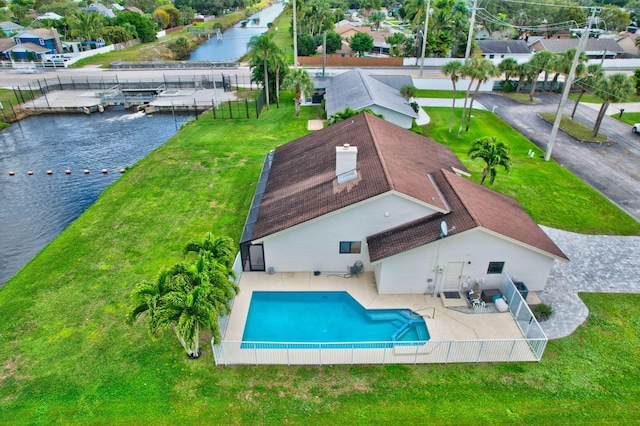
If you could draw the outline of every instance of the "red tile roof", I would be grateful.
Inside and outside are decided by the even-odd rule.
[[[456,226],[453,235],[475,228],[484,228],[560,259],[569,259],[542,230],[515,200],[445,170],[434,172],[433,177],[444,197],[452,207],[449,214],[438,213],[368,237],[367,241],[370,259],[373,262],[439,240],[441,231],[440,224],[444,219],[449,228]]]
[[[437,170],[455,168],[467,170],[449,148],[438,143],[369,114],[362,113],[351,118],[276,148],[273,162],[253,233],[253,240],[264,237],[378,195],[394,190],[445,211],[449,207],[428,174]],[[346,143],[358,148],[357,165],[358,179],[338,185],[335,173],[335,148]]]

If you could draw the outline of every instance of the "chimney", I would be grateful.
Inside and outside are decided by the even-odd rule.
[[[357,147],[353,146],[353,147],[348,144],[343,144],[345,145],[336,148],[336,175],[340,184],[356,178],[357,176],[356,172],[357,158]]]

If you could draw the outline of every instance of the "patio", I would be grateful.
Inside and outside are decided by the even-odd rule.
[[[361,273],[356,276],[348,277],[340,273],[324,273],[317,276],[309,272],[283,273],[243,272],[239,281],[241,291],[235,299],[232,312],[228,320],[221,345],[214,345],[214,351],[218,364],[244,364],[248,363],[275,364],[307,364],[328,363],[325,359],[332,358],[331,363],[382,363],[394,363],[496,361],[533,361],[537,359],[511,312],[467,313],[455,310],[455,306],[466,306],[464,295],[459,299],[447,299],[424,294],[402,295],[378,295],[373,273]],[[355,351],[369,353],[366,357],[353,356],[353,349],[321,349],[325,354],[318,357],[314,349],[260,349],[256,352],[241,345],[246,320],[253,291],[346,291],[367,309],[409,308],[423,317],[429,330],[430,338],[426,345],[383,349],[359,349]],[[327,352],[333,352],[331,357],[327,356]],[[487,352],[485,345],[492,348]]]

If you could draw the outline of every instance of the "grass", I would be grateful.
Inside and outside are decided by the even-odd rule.
[[[538,99],[534,97],[532,102],[531,100],[528,93],[505,92],[504,95],[505,96],[516,102],[523,104],[535,104],[539,103],[539,99]]]
[[[602,100],[591,93],[585,93],[582,97],[580,101],[581,102],[589,103],[602,104]],[[619,101],[620,103],[633,102],[640,102],[640,96],[636,94],[632,94],[628,99]],[[579,95],[580,94],[575,92],[569,94],[569,98],[576,101]]]
[[[611,115],[611,117],[628,124],[632,126],[637,123],[640,122],[640,112],[624,112],[620,118],[620,113],[618,113]]]
[[[593,423],[634,423],[640,416],[640,363],[640,295],[582,294],[591,311],[588,320],[570,337],[550,342],[541,363],[423,365],[214,367],[210,349],[199,360],[189,360],[170,331],[156,342],[150,339],[143,324],[127,327],[123,318],[129,306],[128,294],[138,280],[154,278],[160,269],[182,259],[181,249],[189,239],[201,239],[206,231],[239,237],[266,151],[306,133],[307,120],[319,116],[317,108],[304,108],[297,119],[291,101],[281,106],[262,113],[260,120],[216,122],[203,118],[184,127],[179,134],[144,158],[105,191],[95,203],[0,290],[0,419],[2,424],[284,424],[384,424],[431,420],[439,424],[511,423],[532,424]],[[569,203],[574,194],[557,188],[585,185],[568,180],[569,172],[550,176],[561,181],[549,186],[547,173],[531,182],[533,191],[543,187],[556,203]],[[520,160],[510,179],[529,167],[529,174],[548,168],[537,160]],[[512,141],[514,134],[503,132],[514,149],[527,149]],[[487,120],[487,129],[500,123],[476,115],[476,123]],[[445,108],[440,118],[433,112],[433,122],[449,120]],[[505,176],[499,175],[497,185],[506,184]],[[565,215],[576,214],[571,204]],[[598,203],[590,207],[597,214]]]
[[[473,175],[473,179],[478,183],[484,163],[480,160],[471,161],[467,153],[470,146],[475,140],[492,135],[511,146],[512,170],[508,174],[498,167],[498,175],[492,188],[518,200],[528,213],[540,224],[581,233],[606,234],[640,235],[640,224],[578,178],[554,161],[545,162],[542,158],[543,152],[536,146],[491,112],[474,110],[469,132],[463,132],[460,138],[456,137],[461,110],[456,110],[453,133],[448,132],[450,108],[427,108],[426,110],[432,119],[431,123],[423,127],[423,134],[433,139],[450,146]],[[535,152],[534,158],[528,158],[529,149]]]
[[[414,98],[429,98],[448,99],[452,99],[453,95],[453,91],[441,90],[437,90],[417,89]],[[456,99],[464,99],[466,91],[462,90],[458,90],[456,93]]]
[[[593,129],[577,121],[571,119],[570,117],[563,115],[560,122],[559,128],[571,136],[580,141],[598,142],[602,143],[608,141],[608,137],[600,133],[599,132],[595,138],[592,135]],[[541,118],[550,123],[553,124],[557,114],[550,112],[545,112],[540,114]]]

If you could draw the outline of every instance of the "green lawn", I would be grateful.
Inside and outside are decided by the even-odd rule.
[[[443,90],[435,90],[417,89],[414,98],[433,98],[448,99],[452,99],[453,95],[453,91]],[[456,99],[464,99],[466,92],[463,90],[457,90],[456,93]]]
[[[586,141],[603,143],[607,141],[608,137],[599,132],[595,138],[592,136],[593,132],[593,128],[585,125],[577,121],[573,120],[567,115],[562,115],[559,128],[579,141]],[[556,113],[548,112],[540,113],[540,117],[552,125],[555,121],[556,117]]]
[[[582,97],[580,101],[581,102],[601,104],[603,102],[601,99],[590,93],[585,93]],[[619,102],[640,102],[640,95],[632,94],[629,99],[624,100]],[[579,95],[580,94],[575,92],[569,94],[569,98],[576,101]]]
[[[628,124],[632,126],[635,124],[640,122],[640,112],[627,112],[623,113],[621,117],[620,117],[619,113],[617,113],[610,116]]]
[[[0,424],[125,424],[397,424],[429,421],[438,424],[503,424],[634,423],[640,416],[640,363],[640,295],[581,295],[592,311],[587,322],[568,338],[550,342],[541,363],[359,366],[262,366],[215,367],[206,344],[201,359],[189,360],[172,332],[153,342],[142,323],[130,328],[123,321],[129,305],[128,294],[138,280],[154,278],[160,269],[183,259],[181,249],[188,240],[202,238],[207,230],[239,238],[266,151],[307,133],[307,120],[321,114],[317,108],[304,108],[297,119],[291,101],[263,113],[259,120],[213,122],[205,117],[187,125],[178,134],[125,173],[95,203],[0,290]],[[548,174],[545,163],[520,158],[527,145],[503,130],[518,157],[512,175],[497,177],[502,190],[525,185],[523,201],[534,199],[528,192],[546,193],[559,204],[570,203],[564,218],[577,214],[571,199],[580,183],[572,181],[569,172]],[[599,217],[600,202],[588,207]],[[486,129],[499,125],[486,117]],[[523,171],[527,169],[530,182],[524,182]],[[550,186],[548,178],[562,181]]]
[[[500,167],[493,189],[517,199],[537,222],[549,226],[582,233],[636,235],[640,235],[640,224],[553,160],[545,162],[541,157],[545,154],[532,143],[491,112],[474,110],[469,132],[457,137],[460,109],[457,109],[453,133],[448,133],[450,108],[425,108],[433,122],[423,127],[424,135],[450,146],[467,167],[472,171],[474,180],[478,183],[484,163],[480,160],[470,161],[467,152],[473,141],[486,136],[495,136],[510,146],[512,153],[512,171],[506,175]],[[536,153],[533,159],[527,156],[530,149]]]

